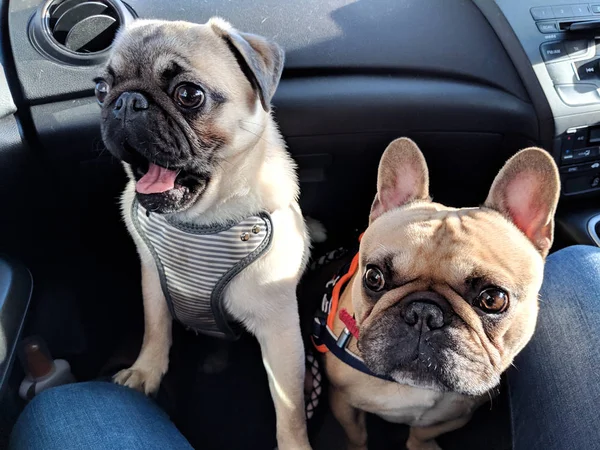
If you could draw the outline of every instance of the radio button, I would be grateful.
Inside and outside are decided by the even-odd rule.
[[[591,15],[587,4],[575,4],[577,5],[572,5],[572,9],[575,17],[580,17]]]
[[[577,72],[580,80],[594,79],[598,79],[598,73],[599,69],[597,60],[594,60],[587,63],[578,66]]]
[[[565,47],[563,42],[549,42],[551,43],[546,43],[541,46],[541,53],[543,60],[547,62],[552,61],[563,58],[567,56]]]
[[[560,5],[562,6],[558,6],[552,7],[552,8],[555,18],[562,18],[573,17],[574,15],[573,11],[570,5]]]
[[[555,18],[552,8],[553,7],[535,7],[530,10],[532,17],[536,20],[551,19]]]
[[[588,45],[588,40],[571,40],[569,41],[565,41],[564,45],[567,53],[569,56],[576,57],[585,55],[587,53]]]
[[[558,31],[560,31],[559,30],[556,23],[554,22],[538,22],[537,25],[538,28],[541,33],[554,33]]]

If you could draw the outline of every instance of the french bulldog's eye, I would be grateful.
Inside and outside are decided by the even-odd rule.
[[[198,86],[190,83],[185,83],[180,85],[175,89],[174,94],[174,99],[180,107],[188,109],[192,109],[201,106],[204,102],[205,98],[205,94],[203,90]]]
[[[385,285],[385,280],[383,274],[380,269],[375,266],[368,266],[364,276],[364,283],[367,288],[375,292],[381,291]]]
[[[97,99],[100,104],[103,104],[106,97],[108,93],[110,88],[107,82],[102,80],[98,81],[95,87],[95,94]]]
[[[509,296],[504,290],[497,288],[487,288],[481,292],[474,302],[474,305],[486,313],[495,314],[503,313],[508,308],[509,300]]]

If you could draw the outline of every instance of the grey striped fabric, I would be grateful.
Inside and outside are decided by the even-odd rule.
[[[245,219],[241,222],[220,227],[199,227],[195,225],[177,223],[167,217],[154,213],[150,214],[135,200],[133,211],[134,224],[154,257],[161,277],[162,288],[174,318],[186,326],[198,332],[214,336],[232,339],[237,337],[236,329],[231,327],[222,300],[224,289],[234,276],[263,254],[268,249],[271,239],[272,227],[269,215],[265,213]]]

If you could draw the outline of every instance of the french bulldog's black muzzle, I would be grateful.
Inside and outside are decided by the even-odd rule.
[[[447,300],[435,292],[423,291],[410,294],[384,312],[383,316],[361,332],[359,347],[367,366],[376,373],[383,375],[390,375],[397,370],[401,370],[421,374],[428,372],[439,359],[439,353],[451,343],[446,330],[455,315]]]
[[[446,326],[442,302],[433,300],[429,296],[424,298],[417,298],[410,300],[405,299],[401,303],[399,312],[405,323],[409,326],[422,333],[428,333]]]

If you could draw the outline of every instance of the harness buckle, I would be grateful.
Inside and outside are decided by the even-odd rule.
[[[342,332],[340,334],[336,342],[337,346],[340,348],[346,348],[347,345],[352,335],[349,329],[348,328],[344,328]]]
[[[313,319],[312,328],[312,332],[311,332],[313,340],[316,345],[320,344],[322,340],[323,332],[326,327],[326,318],[321,317],[316,315]]]

